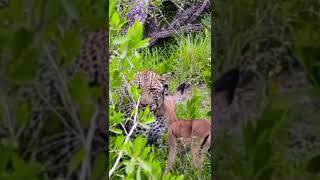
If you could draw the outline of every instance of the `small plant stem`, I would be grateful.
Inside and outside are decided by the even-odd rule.
[[[138,115],[138,109],[140,101],[140,96],[138,100],[139,101],[137,101],[135,114],[134,119],[134,123],[132,127],[127,135],[125,140],[124,143],[127,143],[129,140],[135,128],[137,127],[138,123],[137,119]],[[110,168],[109,175],[109,179],[111,176],[114,172],[119,163],[121,158],[122,158],[123,152],[123,150],[120,151],[115,163],[111,169]]]

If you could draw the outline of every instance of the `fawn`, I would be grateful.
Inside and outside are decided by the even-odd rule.
[[[158,115],[163,115],[167,119],[168,129],[169,158],[168,156],[166,169],[164,173],[165,175],[171,169],[175,162],[177,151],[184,149],[184,144],[191,148],[193,163],[197,169],[201,168],[203,157],[202,153],[210,148],[211,142],[211,123],[207,120],[203,119],[185,120],[178,120],[176,116],[175,109],[175,101],[173,96],[166,96],[165,100],[161,106],[154,112]]]

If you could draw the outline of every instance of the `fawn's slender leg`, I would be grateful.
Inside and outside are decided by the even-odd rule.
[[[167,164],[164,174],[168,173],[171,169],[175,162],[177,150],[177,142],[175,140],[175,136],[174,138],[172,134],[169,134],[169,156],[167,162]]]
[[[202,155],[200,151],[201,147],[199,146],[201,146],[201,142],[199,138],[195,136],[193,138],[192,136],[192,141],[191,148],[193,163],[196,169],[200,169],[201,167],[202,159]]]

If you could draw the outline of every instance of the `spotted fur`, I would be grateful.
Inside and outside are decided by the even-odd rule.
[[[152,71],[141,71],[137,73],[133,82],[141,90],[140,99],[140,104],[139,108],[149,107],[153,113],[156,108],[163,103],[164,98],[168,93],[168,75],[159,75]],[[134,131],[132,136],[135,137],[138,135],[142,135],[148,138],[149,143],[157,145],[161,144],[162,137],[167,127],[165,118],[162,116],[155,116],[155,120],[153,123],[149,124],[149,128],[139,125],[137,127]],[[134,107],[134,104],[130,104],[129,106],[126,106],[126,112],[127,116],[131,116],[131,112]],[[126,125],[127,132],[132,128],[132,123],[130,120]]]

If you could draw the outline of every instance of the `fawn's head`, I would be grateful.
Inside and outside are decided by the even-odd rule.
[[[155,114],[159,116],[162,116],[166,114],[167,113],[174,113],[175,111],[175,101],[174,96],[166,96],[163,103],[157,108]]]

